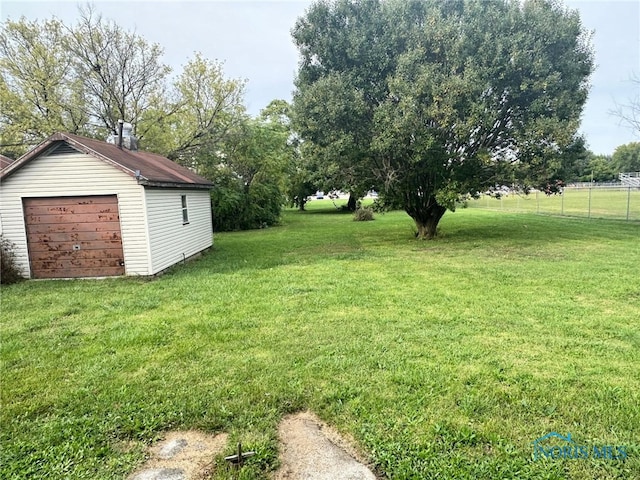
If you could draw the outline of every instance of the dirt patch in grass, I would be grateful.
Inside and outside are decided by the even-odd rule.
[[[209,435],[196,431],[168,432],[164,439],[149,448],[149,459],[138,471],[130,476],[129,480],[202,480],[210,478],[214,464],[214,457],[223,451],[227,443],[228,435],[223,433],[216,435]]]
[[[279,426],[281,468],[275,474],[275,480],[376,480],[375,476],[367,466],[351,442],[349,442],[335,430],[320,420],[312,412],[302,412],[285,417],[281,422]]]
[[[376,477],[368,467],[354,445],[312,413],[307,411],[288,416],[282,419],[278,428],[280,443],[279,451],[281,466],[274,476],[274,480],[376,480]],[[227,445],[228,434],[209,435],[196,431],[176,431],[167,433],[163,440],[151,446],[148,451],[149,458],[145,464],[127,479],[132,480],[205,480],[212,477],[215,457],[221,454]]]

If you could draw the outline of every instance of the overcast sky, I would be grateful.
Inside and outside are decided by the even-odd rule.
[[[256,114],[275,98],[290,100],[298,59],[297,52],[291,40],[290,31],[298,17],[304,14],[311,2],[299,0],[279,1],[227,1],[205,0],[184,2],[175,0],[137,1],[92,1],[98,12],[127,30],[134,30],[148,41],[160,44],[164,49],[164,62],[180,74],[183,65],[199,51],[207,58],[224,62],[225,76],[232,78],[242,78],[248,81],[245,103],[250,114]],[[629,81],[632,74],[640,75],[640,2],[636,0],[574,0],[565,2],[569,7],[579,9],[585,28],[594,31],[593,42],[595,48],[597,69],[591,79],[592,89],[583,115],[582,130],[586,136],[589,148],[597,154],[611,154],[618,145],[640,140],[628,127],[621,125],[618,118],[610,113],[619,104],[625,104],[640,94],[638,85]],[[66,1],[0,0],[0,19],[17,19],[23,16],[31,20],[57,17],[70,26],[78,16],[78,5],[86,2]]]

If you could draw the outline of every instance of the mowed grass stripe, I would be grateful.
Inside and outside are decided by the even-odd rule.
[[[276,424],[285,413],[308,408],[356,440],[382,474],[392,478],[632,478],[640,473],[640,373],[640,283],[636,274],[640,259],[640,226],[630,223],[567,219],[466,209],[445,215],[438,240],[421,243],[412,238],[412,221],[400,212],[377,215],[375,222],[353,222],[350,215],[337,213],[330,202],[313,201],[306,213],[286,211],[282,227],[216,235],[214,249],[197,261],[181,266],[154,280],[128,279],[29,282],[2,289],[2,454],[0,476],[8,478],[123,478],[143,459],[143,447],[168,429],[187,428],[230,432],[232,439],[259,453],[240,471],[240,478],[265,478],[277,465]],[[627,461],[583,460],[533,461],[531,441],[551,431],[570,434],[582,445],[627,445],[629,454]],[[236,478],[221,461],[215,478]]]

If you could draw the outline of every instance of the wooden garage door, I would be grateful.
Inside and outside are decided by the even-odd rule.
[[[117,198],[115,195],[101,196],[39,198],[24,199],[24,206],[30,264],[33,278],[69,278],[124,275],[125,271]]]

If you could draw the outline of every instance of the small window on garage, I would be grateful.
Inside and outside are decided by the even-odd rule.
[[[185,225],[189,223],[188,212],[187,200],[187,196],[185,195],[181,195],[182,215],[183,221],[183,225]]]

